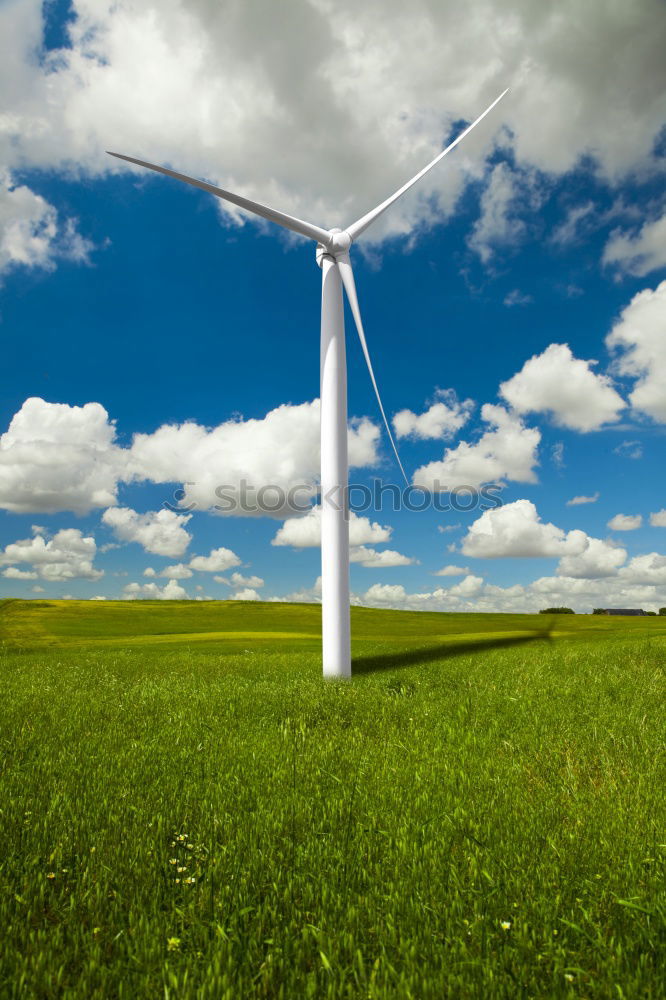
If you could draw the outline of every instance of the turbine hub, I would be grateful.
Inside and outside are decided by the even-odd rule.
[[[340,230],[339,228],[334,228],[329,231],[331,239],[329,246],[329,253],[335,256],[348,252],[352,243],[352,239],[348,232]]]

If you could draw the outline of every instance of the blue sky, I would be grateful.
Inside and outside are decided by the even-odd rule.
[[[105,147],[164,163],[327,226],[347,225],[414,173],[508,84],[512,90],[486,121],[352,252],[361,308],[382,396],[408,473],[419,486],[431,487],[435,469],[454,487],[500,482],[502,506],[490,511],[362,511],[352,529],[352,590],[361,604],[446,610],[528,610],[563,603],[575,606],[666,606],[666,524],[663,455],[666,414],[666,219],[663,213],[664,137],[663,7],[648,1],[635,4],[629,23],[605,6],[580,15],[580,47],[570,41],[552,10],[535,23],[519,3],[511,12],[523,35],[518,50],[505,5],[483,5],[509,50],[480,82],[468,55],[452,51],[453,68],[441,69],[455,10],[416,7],[401,52],[390,39],[406,25],[389,3],[381,35],[369,45],[365,12],[343,3],[346,36],[322,3],[295,2],[247,52],[247,31],[269,10],[260,3],[218,5],[207,12],[188,4],[111,6],[90,0],[70,5],[9,2],[0,11],[4,37],[15,39],[0,80],[10,110],[0,202],[0,316],[4,338],[0,431],[0,594],[13,596],[283,598],[317,600],[317,521],[219,515],[211,511],[216,483],[316,482],[320,275],[310,243],[224,213],[215,198],[165,178],[138,173],[103,155]],[[360,465],[350,472],[354,483],[399,482],[352,322],[348,315],[349,411]],[[458,28],[488,46],[487,32],[471,17]],[[585,34],[597,14],[596,57],[586,59]],[[185,511],[163,508],[186,483]],[[314,98],[330,105],[333,139]],[[627,51],[618,66],[613,47],[623,34]],[[311,53],[297,74],[291,64],[304,47]],[[330,67],[349,67],[344,87]],[[423,71],[425,38],[434,66]]]

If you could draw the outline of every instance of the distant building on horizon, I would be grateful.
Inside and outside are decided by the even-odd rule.
[[[607,615],[638,616],[646,616],[646,612],[641,609],[605,609],[603,613]]]

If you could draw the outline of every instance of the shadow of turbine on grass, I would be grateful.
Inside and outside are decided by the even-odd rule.
[[[369,673],[378,671],[429,663],[470,653],[478,653],[517,646],[543,640],[552,641],[550,627],[528,636],[521,636],[443,643],[436,646],[422,647],[396,652],[357,657],[352,660],[352,673]]]

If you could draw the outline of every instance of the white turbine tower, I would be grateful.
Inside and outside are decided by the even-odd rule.
[[[320,400],[321,426],[321,529],[323,673],[325,677],[347,678],[351,676],[349,566],[349,526],[347,506],[348,469],[346,362],[342,289],[344,285],[383,420],[401,472],[407,481],[380,397],[363,328],[349,254],[350,246],[368,227],[461,141],[493,108],[507,92],[506,89],[482,114],[424,168],[386,200],[345,229],[324,229],[191,177],[133,157],[111,152],[112,156],[164,174],[206,191],[251,213],[315,241],[317,262],[322,270]]]

